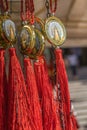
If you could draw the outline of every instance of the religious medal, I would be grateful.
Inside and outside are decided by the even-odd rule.
[[[29,3],[31,15],[30,20],[31,25],[33,25],[35,33],[36,39],[35,40],[35,44],[34,48],[32,52],[29,56],[29,57],[33,59],[37,59],[37,57],[42,55],[45,45],[45,39],[43,33],[44,35],[44,23],[42,19],[41,21],[41,19],[34,16],[34,1],[33,0],[29,1],[31,0],[28,1]]]
[[[24,4],[22,0],[21,1],[21,17],[22,21],[24,24],[21,30],[20,35],[20,43],[21,47],[20,45],[21,49],[20,47],[22,53],[25,55],[28,54],[29,55],[32,51],[35,45],[35,35],[34,28],[29,24],[30,14],[28,6],[28,1],[26,0],[25,7],[25,13],[24,15],[23,4]]]
[[[26,16],[28,16],[27,19],[28,24],[23,27],[20,35],[21,41],[21,50],[23,53],[23,54],[28,56],[33,59],[35,59],[42,54],[42,53],[44,49],[45,44],[45,40],[43,35],[44,25],[42,21],[43,20],[39,20],[41,19],[34,16],[34,5],[33,0],[32,1],[28,0],[26,0],[26,7],[27,13],[26,11]]]
[[[50,8],[52,15],[53,16],[48,17],[45,22],[45,33],[48,41],[54,46],[59,46],[63,44],[66,38],[66,32],[65,28],[63,24],[60,20],[59,18],[58,20],[58,18],[54,16],[55,10],[56,12],[57,0],[55,0],[55,7],[53,11],[52,6],[52,1],[50,0]]]
[[[5,19],[2,20],[1,28],[2,26],[1,31],[1,35],[2,37],[5,41],[6,42],[9,44],[11,44],[15,43],[16,37],[16,28],[14,23],[11,19],[7,18]]]
[[[24,25],[22,28],[20,35],[20,40],[21,48],[21,52],[24,54],[28,53],[29,55],[31,53],[33,48],[34,48],[35,42],[35,33],[33,27],[29,26],[31,25],[27,26],[29,25]]]
[[[66,38],[66,31],[64,26],[60,20],[54,16],[51,17],[50,17],[46,20],[45,27],[45,31],[48,41],[55,46],[59,46],[63,44]]]
[[[2,47],[6,48],[6,47],[11,45],[15,43],[16,37],[16,28],[14,23],[11,19],[7,12],[8,10],[8,2],[7,1],[3,2],[3,0],[2,1],[2,11],[0,19],[0,40],[2,44]],[[5,4],[7,5],[4,5]]]

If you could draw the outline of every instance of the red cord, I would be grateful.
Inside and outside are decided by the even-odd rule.
[[[30,23],[33,24],[34,24],[34,4],[33,0],[25,0],[25,10],[24,9],[24,1],[22,0],[21,1],[21,17],[22,21],[26,21],[30,20]]]
[[[54,9],[53,6],[52,0],[50,0],[50,7],[51,13],[55,13],[57,9],[57,0],[54,0]]]
[[[35,9],[34,8],[34,1],[32,0],[30,0],[30,10],[31,14],[33,14]]]
[[[8,1],[6,0],[2,1],[4,0],[0,0],[0,7],[2,12],[4,12],[8,11]]]
[[[25,0],[25,2],[24,4],[24,0],[21,0],[21,17],[22,21],[28,21],[30,18],[31,11],[30,8],[31,10],[30,6],[31,8],[30,0]],[[24,11],[24,7],[25,5],[25,9]]]
[[[30,5],[29,0],[25,0],[25,4],[26,14],[26,20],[29,20],[30,18],[30,12],[29,8],[30,10]]]
[[[26,21],[24,20],[26,19],[24,15],[24,11],[23,8],[24,10],[23,4],[24,4],[23,0],[21,0],[21,17],[22,21]]]
[[[30,12],[31,16],[30,18],[30,22],[33,26],[34,22],[34,9],[35,11],[34,6],[34,1],[32,0],[28,0],[28,3],[29,7],[28,5]]]

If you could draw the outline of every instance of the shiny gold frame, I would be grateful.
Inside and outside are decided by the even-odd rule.
[[[11,35],[11,37],[10,38],[6,36],[6,33],[3,27],[3,23],[7,20],[11,20],[13,22],[10,18],[10,16],[8,15],[1,15],[0,18],[0,41],[2,44],[3,45],[0,44],[2,47],[6,48],[8,46],[13,44],[13,42],[14,44],[16,40],[16,36]],[[13,39],[14,36],[14,41]]]
[[[66,38],[66,32],[65,28],[63,24],[60,20],[61,19],[56,18],[58,17],[53,16],[51,17],[50,17],[46,19],[44,28],[45,30],[45,34],[48,41],[54,46],[61,46],[64,42]],[[50,22],[55,21],[59,24],[60,24],[61,27],[63,31],[64,35],[62,38],[62,39],[59,40],[59,41],[51,38],[47,30],[48,30],[48,23],[52,23]]]

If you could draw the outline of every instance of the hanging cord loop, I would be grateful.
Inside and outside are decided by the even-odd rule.
[[[34,12],[35,10],[34,5],[34,1],[32,0],[28,0],[29,7],[28,5],[30,12],[30,23],[33,25],[35,21],[34,18]]]
[[[8,11],[8,1],[6,0],[0,0],[0,7],[1,13],[4,13]]]
[[[54,7],[53,9],[53,4],[52,0],[50,0],[50,9],[51,13],[55,14],[55,13],[57,9],[57,0],[54,0]]]
[[[30,16],[28,4],[28,0],[23,1],[25,0],[21,0],[21,13],[20,13],[22,21],[28,21],[28,20]]]

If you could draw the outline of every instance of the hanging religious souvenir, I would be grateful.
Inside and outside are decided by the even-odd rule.
[[[31,59],[29,57],[30,52],[26,49],[26,50],[27,51],[23,52],[24,56],[24,64],[25,80],[26,86],[28,94],[28,99],[29,103],[28,110],[29,114],[27,115],[29,115],[29,119],[31,124],[31,129],[34,130],[34,129],[37,130],[43,130],[42,121],[42,117],[41,108],[39,100],[38,92],[37,87],[35,76],[33,68],[31,61]],[[30,5],[32,4],[31,1],[27,0],[26,1],[26,7],[25,7],[26,9],[28,4],[29,5],[28,8],[28,12],[31,10]],[[35,33],[35,38],[36,38],[36,30],[35,31],[34,27],[31,27],[34,29]],[[28,22],[29,20],[30,14],[29,16],[28,14]],[[26,26],[33,26],[31,25],[30,24]],[[35,45],[37,41],[36,40],[36,39],[35,40]],[[33,37],[31,34],[31,38]],[[26,35],[24,32],[25,36],[26,36]],[[34,9],[33,10],[34,12]]]
[[[58,109],[60,117],[61,125],[63,130],[70,130],[71,126],[70,121],[70,96],[68,86],[68,81],[65,68],[64,61],[62,55],[62,51],[63,50],[59,49],[59,45],[60,47],[64,42],[66,38],[66,31],[64,26],[62,22],[56,17],[54,15],[56,11],[57,7],[57,0],[54,1],[54,10],[52,6],[53,5],[52,0],[47,1],[49,2],[50,6],[50,12],[52,16],[48,17],[45,22],[45,31],[48,41],[57,49],[55,49],[56,65],[56,89],[58,105]]]
[[[34,7],[33,0],[32,1],[28,0],[28,10],[29,8],[28,14],[29,14],[28,16],[28,20],[30,24],[28,25],[29,26],[25,25],[22,30],[20,35],[21,43],[21,48],[22,52],[24,55],[28,55],[30,58],[35,59],[36,59],[36,57],[40,56],[42,53],[44,49],[45,41],[43,34],[39,31],[43,29],[40,29],[44,27],[43,26],[44,25],[40,22],[37,23],[40,23],[42,25],[42,27],[40,26],[41,27],[39,30],[35,28],[37,27],[34,26],[35,22],[36,21],[34,20],[39,21],[39,19],[35,17],[34,16]],[[30,37],[26,37],[27,35],[26,36],[24,31],[23,30],[27,27],[28,29],[31,25],[33,29],[33,32],[29,35],[28,36]],[[29,41],[32,40],[31,42]],[[34,37],[33,35],[34,33]],[[26,42],[27,41],[29,42]]]
[[[8,5],[7,0],[6,1],[2,1],[2,13],[0,19],[0,43],[5,49],[8,45],[9,46],[15,43],[16,37],[16,28],[14,23],[11,19],[7,11],[8,11]]]
[[[8,128],[6,129],[11,130],[32,130],[31,127],[31,126],[33,122],[30,122],[29,109],[30,102],[29,101],[28,94],[26,86],[24,77],[21,66],[17,57],[16,53],[16,49],[14,47],[10,47],[12,48],[9,48],[9,67],[8,84],[8,110],[7,108],[8,112],[8,121],[7,119]]]
[[[8,104],[8,86],[6,74],[5,69],[6,66],[4,57],[5,55],[5,49],[15,42],[16,36],[16,30],[14,22],[13,22],[7,12],[8,10],[8,1],[6,0],[2,1],[4,0],[0,0],[0,7],[1,11],[0,18],[0,129],[3,130],[7,130],[7,124],[8,118],[7,120],[8,106],[7,108]]]
[[[39,56],[41,56],[44,50],[45,42],[45,40],[42,32],[43,32],[43,21],[42,23],[41,19],[34,16],[34,4],[33,0],[31,0],[31,1],[30,4],[31,2],[30,7],[33,7],[31,8],[30,9],[31,15],[30,22],[33,26],[34,24],[34,29],[36,37],[35,41],[36,40],[35,46],[32,52],[29,56],[30,58],[34,58],[35,59]],[[35,23],[39,23],[38,24],[40,28],[36,28]],[[29,0],[29,1],[30,1],[30,0]],[[41,31],[41,30],[42,30],[42,31]]]
[[[66,31],[64,26],[60,19],[59,19],[56,17],[54,15],[56,11],[57,7],[57,0],[54,1],[55,5],[54,9],[53,10],[52,4],[52,0],[50,0],[50,5],[51,15],[46,19],[45,24],[45,33],[48,41],[54,46],[59,46],[63,44],[66,38]],[[47,0],[47,4],[48,4],[48,0]]]
[[[24,9],[24,4],[23,0],[21,0],[21,17],[22,21],[24,24],[21,30],[20,35],[20,43],[21,47],[20,45],[21,49],[21,52],[26,55],[27,53],[30,54],[31,53],[33,48],[34,48],[35,44],[35,35],[34,28],[28,23],[30,16],[30,11],[28,10],[28,6],[27,2],[25,2],[26,10],[27,11],[22,10]]]

